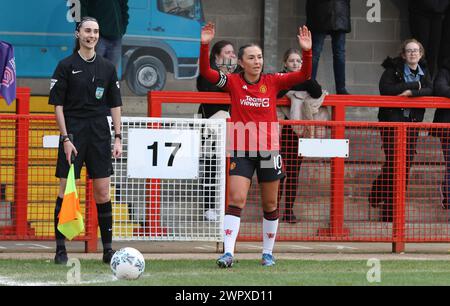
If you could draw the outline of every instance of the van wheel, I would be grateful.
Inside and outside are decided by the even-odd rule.
[[[130,89],[137,95],[143,96],[147,95],[148,91],[157,90],[161,90],[164,88],[166,80],[166,71],[164,65],[160,60],[155,57],[151,56],[142,56],[138,58],[137,57],[128,70],[127,77],[127,83]]]

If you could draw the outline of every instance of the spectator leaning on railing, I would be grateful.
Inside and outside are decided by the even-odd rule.
[[[297,134],[292,125],[283,125],[281,132],[280,152],[282,156],[285,168],[286,177],[281,180],[279,189],[278,202],[280,204],[281,197],[285,192],[285,209],[282,215],[282,221],[289,223],[296,223],[298,220],[294,214],[293,208],[299,187],[298,182],[299,175],[302,162],[302,158],[298,154],[298,138],[305,136]],[[280,98],[284,96],[289,92],[292,94],[299,92],[307,93],[312,99],[319,99],[322,95],[322,86],[316,81],[311,79],[298,84],[288,90],[281,90],[276,97]],[[279,73],[287,73],[301,70],[302,65],[301,50],[290,48],[285,53],[283,57],[283,70]],[[283,120],[296,120],[293,118],[289,118],[291,113],[284,114]]]
[[[433,86],[430,74],[424,59],[425,52],[421,43],[414,39],[409,39],[402,43],[400,56],[393,58],[388,57],[382,65],[385,69],[379,83],[380,94],[383,95],[408,97],[429,96],[433,95]],[[382,172],[373,183],[368,200],[372,207],[377,207],[379,203],[384,202],[382,209],[381,221],[386,222],[392,222],[393,214],[393,170],[395,166],[394,159],[396,154],[394,149],[395,141],[395,132],[393,128],[384,128],[380,130],[382,141],[382,147],[385,154],[385,161],[382,167]],[[378,118],[380,122],[420,122],[423,120],[425,109],[409,108],[379,108]],[[418,129],[409,129],[407,134],[407,154],[406,177],[406,186],[408,179],[410,166],[415,153],[418,134]]]
[[[449,197],[450,177],[450,130],[446,129],[442,130],[438,128],[438,131],[434,131],[433,135],[440,138],[442,150],[446,164],[446,173],[441,185],[441,201],[443,209],[450,209]],[[437,75],[434,86],[435,95],[450,98],[450,57],[447,57]],[[438,123],[450,123],[450,109],[437,109],[434,118],[433,122]]]

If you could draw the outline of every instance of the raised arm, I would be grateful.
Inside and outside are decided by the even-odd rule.
[[[299,28],[299,32],[297,36],[299,44],[302,50],[302,58],[303,62],[301,70],[285,74],[281,74],[277,77],[279,81],[278,83],[280,89],[289,89],[295,85],[299,84],[311,79],[312,69],[312,37],[311,33],[306,26],[304,26]]]
[[[302,26],[304,27],[299,27],[299,32],[297,36],[298,40],[300,46],[303,51],[310,51],[312,47],[312,37],[311,33],[306,26]]]
[[[200,73],[209,83],[215,84],[219,87],[224,87],[226,82],[226,76],[213,69],[210,67],[209,50],[209,45],[214,38],[215,34],[215,27],[213,23],[209,22],[202,28],[201,35],[200,63]],[[221,79],[224,78],[224,80]]]

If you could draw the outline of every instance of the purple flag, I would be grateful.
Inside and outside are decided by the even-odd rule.
[[[0,87],[0,94],[6,101],[9,106],[16,98],[16,70],[13,46],[3,41],[0,41],[0,78],[1,82]]]

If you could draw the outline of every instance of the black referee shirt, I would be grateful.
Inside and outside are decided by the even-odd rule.
[[[52,77],[50,89],[49,104],[54,105],[60,105],[64,106],[64,113],[65,117],[89,118],[90,117],[109,116],[109,108],[114,108],[122,105],[119,83],[115,69],[112,63],[102,57],[97,55],[93,62],[85,61],[77,52],[60,61]]]

